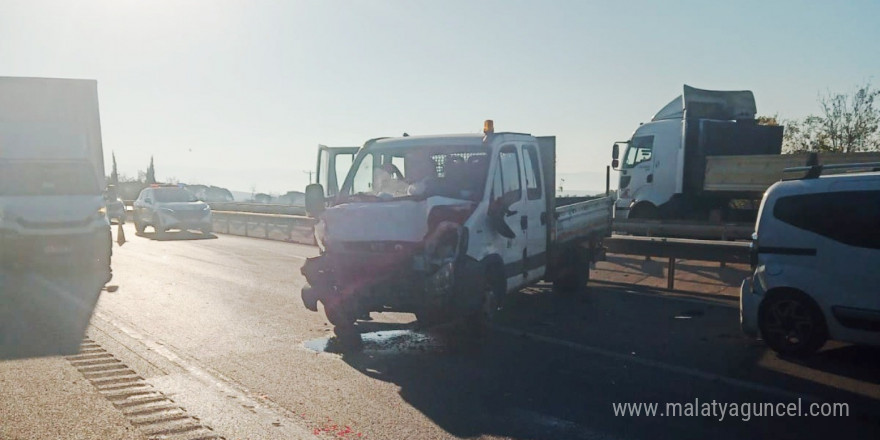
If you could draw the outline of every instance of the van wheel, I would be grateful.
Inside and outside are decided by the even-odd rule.
[[[330,323],[334,325],[334,332],[338,339],[346,345],[360,341],[360,335],[354,324],[356,319],[349,306],[336,298],[326,300],[322,300],[324,307],[325,313]]]
[[[479,336],[483,334],[487,326],[495,317],[498,311],[501,307],[506,290],[506,280],[498,269],[490,269],[483,275],[481,297],[481,305],[479,310],[468,315],[465,320],[465,324],[469,333]]]
[[[553,281],[553,288],[555,292],[562,294],[571,294],[586,288],[590,277],[590,266],[587,260],[585,253],[576,249],[570,249],[565,255],[560,265],[560,273]]]
[[[418,326],[423,329],[430,328],[447,322],[451,320],[451,316],[448,310],[442,308],[438,309],[426,308],[415,313]]]
[[[808,297],[800,292],[786,291],[771,296],[764,300],[758,313],[758,323],[761,334],[768,346],[779,354],[794,356],[805,356],[813,353],[823,346],[828,337],[827,327],[823,316],[817,305]]]

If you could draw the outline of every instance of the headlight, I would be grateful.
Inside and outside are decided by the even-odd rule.
[[[101,206],[97,211],[94,218],[99,219],[106,218],[107,209],[106,206]]]
[[[204,211],[210,211],[210,206],[206,204],[205,204],[202,209]]]

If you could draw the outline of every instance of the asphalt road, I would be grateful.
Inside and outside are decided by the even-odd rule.
[[[407,314],[373,313],[373,320],[358,323],[365,340],[362,351],[339,353],[324,314],[306,311],[298,297],[305,280],[298,272],[305,258],[317,254],[311,246],[224,235],[213,237],[172,233],[166,241],[138,235],[127,225],[128,243],[114,251],[114,281],[120,290],[101,294],[89,334],[90,338],[206,426],[225,438],[367,438],[400,439],[466,438],[627,439],[656,438],[880,438],[880,349],[832,344],[808,360],[782,359],[740,333],[735,302],[594,285],[572,298],[557,297],[545,286],[532,287],[510,298],[491,330],[482,339],[466,338],[452,328],[418,331]],[[757,403],[847,403],[849,417],[745,417],[700,415],[688,417],[615,416],[613,404],[629,402],[667,403],[712,403]]]

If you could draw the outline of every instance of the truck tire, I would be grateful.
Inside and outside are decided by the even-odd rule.
[[[465,317],[465,326],[468,333],[473,336],[480,336],[484,334],[486,329],[500,309],[503,302],[506,291],[506,280],[501,269],[493,266],[485,271],[482,279],[481,304],[479,310],[471,313]]]
[[[586,288],[590,278],[590,265],[585,251],[577,249],[571,249],[564,254],[560,270],[560,274],[557,278],[553,280],[553,288],[555,292],[566,295],[570,295]]]
[[[444,309],[426,309],[415,313],[418,326],[423,329],[433,327],[447,322],[451,320],[451,316],[448,310]]]
[[[642,202],[635,205],[631,210],[628,217],[629,219],[652,220],[658,220],[662,217],[660,217],[659,209],[654,205],[650,203],[646,202]]]
[[[137,235],[143,234],[145,230],[145,225],[142,223],[136,218],[135,217],[134,222],[135,227]]]

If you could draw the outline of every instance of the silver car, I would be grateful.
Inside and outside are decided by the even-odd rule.
[[[147,226],[153,227],[157,236],[163,236],[167,231],[173,229],[184,230],[198,230],[206,235],[212,233],[212,217],[210,207],[205,203],[197,200],[191,193],[184,189],[176,186],[156,186],[143,189],[133,205],[134,210],[133,214],[135,226],[138,233],[143,233]]]

